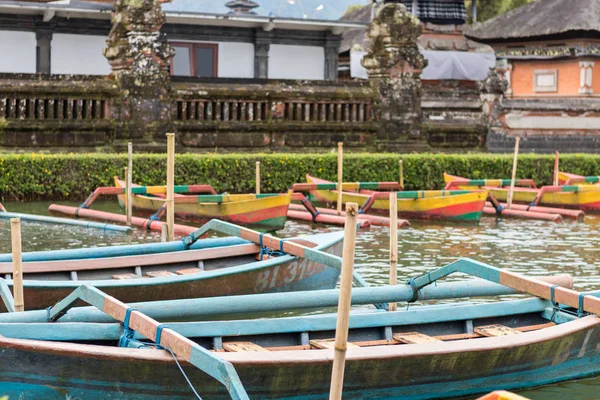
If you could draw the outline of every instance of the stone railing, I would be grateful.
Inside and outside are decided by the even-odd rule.
[[[174,95],[177,99],[173,109],[172,119],[181,137],[182,144],[188,147],[209,149],[219,147],[275,149],[285,147],[289,149],[311,148],[316,149],[334,145],[342,139],[348,146],[365,146],[371,144],[375,135],[368,135],[376,130],[373,106],[374,94],[368,83],[341,83],[306,81],[241,80],[233,79],[206,80],[194,79],[174,83]]]
[[[54,147],[75,151],[92,147],[103,146],[110,141],[114,133],[114,122],[111,117],[112,101],[118,96],[118,92],[110,81],[102,78],[75,76],[50,76],[19,74],[0,74],[0,129],[3,134],[3,146],[10,148],[29,149],[33,148]]]

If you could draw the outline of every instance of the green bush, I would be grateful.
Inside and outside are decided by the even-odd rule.
[[[82,200],[98,186],[113,186],[113,176],[122,175],[127,156],[95,154],[75,155],[8,154],[0,156],[0,191],[2,200]],[[333,154],[258,154],[197,155],[185,154],[176,157],[176,184],[211,184],[218,192],[243,193],[254,192],[255,182],[255,161],[261,161],[262,180],[262,193],[286,191],[295,182],[305,182],[305,173],[331,180],[337,180],[337,156]],[[513,156],[484,154],[470,155],[421,154],[401,155],[397,154],[346,154],[344,165],[344,181],[398,181],[398,160],[403,159],[406,189],[438,189],[443,187],[443,172],[471,178],[510,178]],[[164,185],[166,178],[166,155],[134,155],[133,182],[147,185]],[[521,155],[519,159],[518,178],[532,178],[539,184],[550,184],[552,179],[554,157],[549,155]],[[561,160],[561,170],[584,175],[600,175],[600,156],[588,155],[562,155]]]

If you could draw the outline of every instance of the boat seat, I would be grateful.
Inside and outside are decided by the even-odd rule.
[[[229,352],[265,352],[270,351],[265,348],[254,343],[250,342],[224,342],[223,345],[223,349]]]
[[[480,335],[487,337],[491,337],[508,336],[512,335],[521,334],[522,332],[512,328],[503,325],[495,324],[496,325],[491,325],[476,327],[474,328],[474,332]]]
[[[179,275],[185,275],[198,273],[203,271],[202,270],[198,268],[187,268],[189,269],[185,269],[176,271],[176,274]]]
[[[394,340],[402,343],[409,344],[415,344],[436,343],[442,341],[438,339],[418,332],[406,332],[404,333],[397,333],[393,335]]]
[[[123,273],[125,274],[120,274],[112,275],[112,279],[119,280],[133,279],[142,278],[141,276],[133,273]]]
[[[334,349],[335,345],[335,338],[330,338],[332,339],[316,339],[310,340],[310,344],[313,348],[322,349]],[[360,347],[355,344],[350,342],[347,343],[347,348],[358,348]]]
[[[146,273],[147,276],[152,277],[159,277],[172,276],[176,275],[175,273],[168,271],[164,270],[160,270],[158,271],[150,271]]]

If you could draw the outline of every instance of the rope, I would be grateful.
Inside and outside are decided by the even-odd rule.
[[[131,329],[129,325],[130,317],[132,311],[137,311],[137,309],[131,307],[126,309],[125,317],[123,322],[124,330],[123,334],[119,341],[119,347],[128,347],[128,345],[133,339],[135,331]]]
[[[202,399],[192,384],[189,378],[181,366],[176,356],[171,349],[168,348],[158,344],[155,344],[156,348],[161,348],[159,349],[165,350],[169,352],[173,358],[176,364],[190,388],[196,397],[197,399],[202,400]]]
[[[555,300],[555,288],[559,286],[560,285],[553,285],[551,288],[551,302],[555,308],[556,307],[558,306],[558,305]]]
[[[410,285],[413,292],[413,297],[407,302],[409,303],[413,303],[417,301],[418,301],[419,295],[419,289],[416,284],[415,278],[410,278],[410,280],[406,283],[409,285]]]
[[[580,318],[584,316],[585,314],[585,312],[583,308],[584,306],[584,301],[585,297],[589,294],[585,293],[580,293],[579,298],[579,303],[578,314],[577,314]]]

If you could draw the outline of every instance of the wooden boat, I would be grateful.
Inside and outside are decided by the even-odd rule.
[[[585,176],[559,171],[558,174],[558,181],[560,185],[586,184],[600,184],[600,176]]]
[[[291,193],[283,194],[245,194],[199,195],[189,196],[175,194],[175,213],[177,217],[203,223],[214,218],[262,231],[275,231],[283,228],[287,219],[288,207],[291,201]],[[138,210],[157,212],[165,205],[163,197],[156,195],[141,195],[137,194],[133,196],[132,207]],[[125,188],[125,182],[115,176],[115,185],[120,188]],[[118,195],[119,204],[124,208],[125,202],[125,195]]]
[[[577,186],[559,186],[561,187],[548,186],[540,188],[534,187],[530,187],[516,186],[513,194],[513,201],[519,203],[531,204],[537,202],[537,204],[546,206],[578,209],[587,212],[595,212],[600,211],[600,187],[593,185],[579,185]],[[489,190],[492,195],[499,201],[506,201],[510,187],[510,179],[472,180],[444,173],[444,178],[447,185],[457,181],[464,182],[464,185],[459,184],[451,188],[464,189],[476,187]],[[532,180],[518,180],[529,184]]]
[[[48,311],[49,318],[55,320],[65,313],[75,300],[82,298],[123,323],[0,323],[0,359],[4,365],[0,378],[0,391],[14,397],[24,393],[47,399],[81,398],[90,399],[118,398],[125,399],[188,399],[194,397],[171,353],[155,348],[154,340],[193,365],[184,364],[183,369],[191,384],[205,399],[328,399],[336,316],[331,314],[251,320],[188,322],[171,323],[165,326],[92,288],[83,288]],[[570,308],[582,298],[578,292],[495,268],[480,268],[481,263],[464,259],[413,280],[413,286],[402,285],[397,289],[418,289],[452,272],[468,272],[515,289],[534,292],[541,297],[489,303],[461,303],[420,306],[393,312],[362,312],[351,315],[344,379],[344,398],[425,400],[477,395],[500,389],[519,390],[600,373],[600,318],[585,311],[600,312],[600,299],[588,295],[580,301],[580,310]],[[133,326],[150,340],[131,331]],[[427,286],[432,292],[440,287]],[[117,341],[124,347],[113,347]],[[305,299],[314,298],[308,292]]]
[[[479,221],[481,217],[487,196],[487,192],[483,190],[457,190],[453,191],[432,191],[398,192],[398,216],[407,219],[443,219],[465,221]],[[389,215],[389,201],[386,192],[378,192],[366,191],[356,192],[344,191],[342,197],[343,203],[356,202],[362,207],[371,200],[372,204],[369,210],[376,214]],[[311,195],[316,201],[331,204],[337,203],[337,190],[320,190],[310,190]],[[332,182],[307,175],[307,182],[317,184],[332,184]],[[374,194],[380,197],[373,199]]]
[[[235,237],[199,240],[188,248],[182,241],[113,247],[23,253],[24,296],[27,309],[45,308],[56,303],[82,284],[89,284],[128,302],[219,296],[229,295],[331,288],[336,285],[339,275],[339,269],[326,267],[317,262],[298,259],[289,255],[277,256],[273,255],[262,261],[257,261],[261,252],[261,246]],[[315,235],[289,241],[341,256],[342,232]],[[7,279],[8,286],[12,286],[11,276],[13,268],[10,254],[0,255],[0,274]]]

